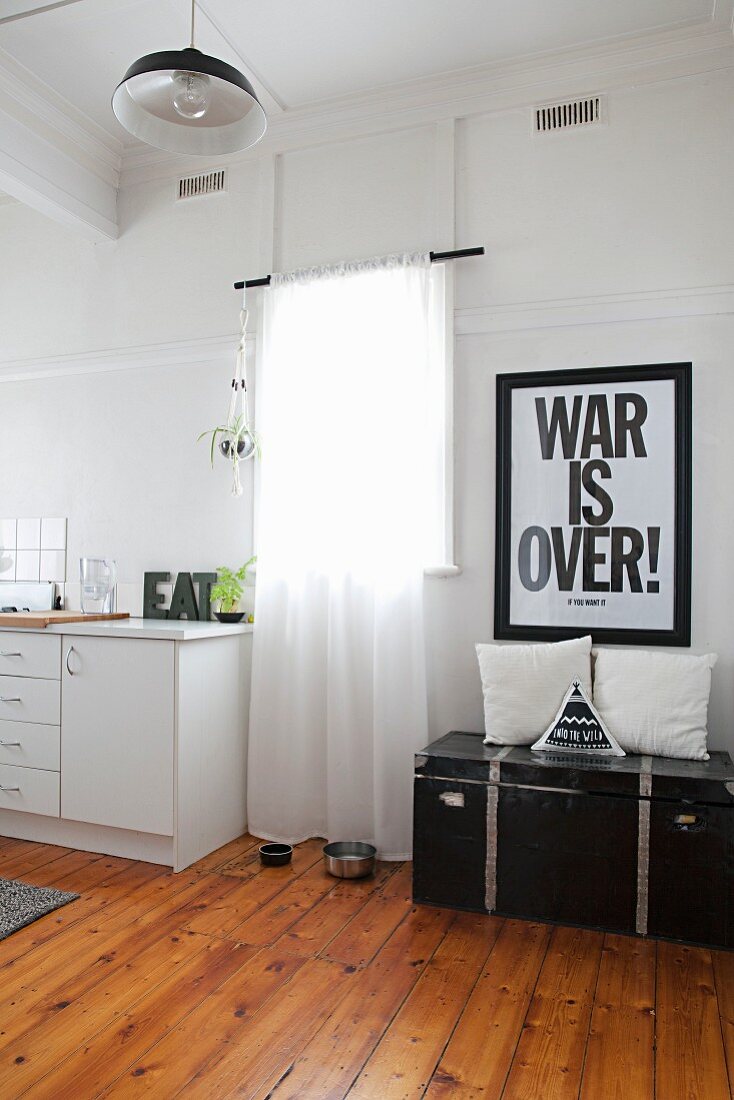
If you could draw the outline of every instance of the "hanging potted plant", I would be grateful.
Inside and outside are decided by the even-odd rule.
[[[242,309],[241,314],[241,334],[237,354],[235,376],[232,381],[232,393],[227,417],[225,422],[201,433],[197,441],[207,437],[211,437],[210,457],[213,468],[216,448],[231,463],[233,480],[232,485],[232,495],[241,496],[243,491],[240,479],[239,464],[261,453],[258,435],[250,425],[247,392],[246,365],[246,339],[247,309]],[[237,395],[241,393],[241,412],[237,413]]]
[[[257,557],[253,556],[235,572],[226,567],[217,567],[217,582],[211,587],[210,600],[219,602],[219,610],[214,613],[219,622],[230,623],[236,623],[242,620],[244,613],[238,610],[239,604],[247,578],[247,569],[257,561]]]
[[[243,494],[239,473],[239,463],[261,453],[258,434],[248,425],[244,415],[229,417],[225,423],[203,432],[198,438],[199,440],[211,436],[210,459],[213,468],[216,449],[232,464],[233,483],[232,495],[239,496]]]

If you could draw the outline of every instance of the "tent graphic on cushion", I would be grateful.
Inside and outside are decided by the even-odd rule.
[[[566,751],[599,755],[625,756],[625,753],[603,723],[578,680],[574,680],[567,691],[559,710],[550,726],[536,743],[532,745],[532,750],[545,751]]]

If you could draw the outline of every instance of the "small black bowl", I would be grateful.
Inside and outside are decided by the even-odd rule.
[[[214,612],[216,619],[223,623],[238,623],[243,619],[245,612],[231,612],[227,613],[221,612]]]
[[[293,851],[292,846],[284,843],[265,843],[259,847],[260,858],[263,865],[268,866],[281,866],[290,863]]]

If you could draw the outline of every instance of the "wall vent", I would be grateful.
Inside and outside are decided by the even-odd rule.
[[[604,122],[604,97],[597,95],[564,101],[558,103],[537,105],[534,109],[534,129],[536,133],[552,132],[565,129],[572,129]]]
[[[227,191],[227,169],[221,169],[202,173],[194,176],[184,177],[178,179],[177,200],[192,199]]]

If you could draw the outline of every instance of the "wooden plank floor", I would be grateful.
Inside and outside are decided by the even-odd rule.
[[[323,872],[318,841],[301,844],[288,868],[260,868],[255,838],[245,835],[180,875],[146,864],[0,838],[0,875],[79,892],[82,898],[0,942],[0,1096],[87,1100],[97,1097],[237,1097],[279,1100],[404,1100],[426,1096],[430,1100],[731,1100],[734,1077],[734,954],[411,905],[410,865],[380,864],[374,879],[340,883]]]

